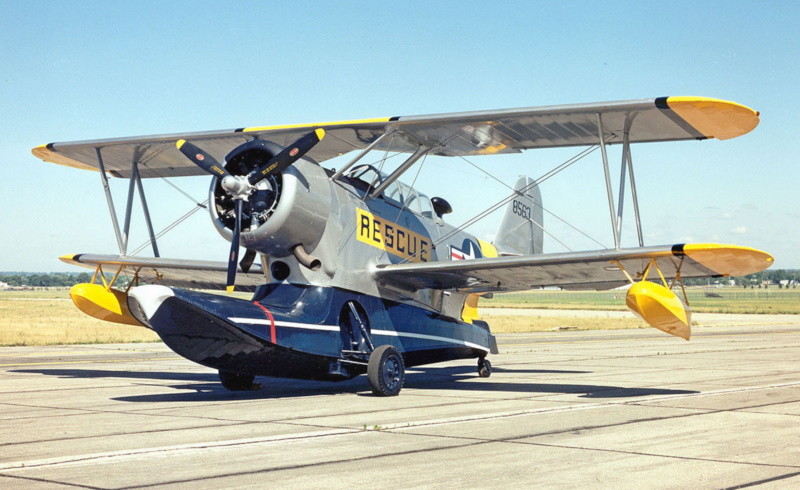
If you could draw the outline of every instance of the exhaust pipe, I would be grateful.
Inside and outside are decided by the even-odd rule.
[[[321,261],[309,255],[305,250],[302,244],[297,244],[291,248],[291,252],[298,261],[301,264],[310,270],[314,271],[318,271],[321,266]]]

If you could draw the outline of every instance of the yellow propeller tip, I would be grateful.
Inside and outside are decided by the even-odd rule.
[[[176,146],[179,150],[183,145],[185,142],[186,144],[186,140],[182,139],[181,139],[176,142]]]
[[[324,138],[325,134],[325,133],[324,129],[320,128],[318,129],[316,129],[315,132],[319,140],[321,140]]]
[[[226,289],[228,294],[232,294],[234,290],[234,286],[227,286]]]

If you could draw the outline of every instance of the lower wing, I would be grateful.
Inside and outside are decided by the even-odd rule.
[[[380,283],[410,290],[427,288],[456,290],[469,293],[519,291],[551,286],[574,290],[581,289],[599,290],[610,289],[643,279],[651,265],[661,272],[665,279],[700,277],[744,276],[768,268],[774,261],[772,256],[760,250],[732,245],[708,244],[679,244],[679,245],[521,256],[511,256],[460,261],[378,265],[373,274]]]
[[[90,268],[105,267],[105,272],[115,273],[119,271],[135,277],[141,283],[156,283],[167,286],[189,288],[219,290],[225,290],[227,271],[227,263],[221,262],[159,258],[122,257],[113,255],[80,254],[63,256],[59,258],[66,263]],[[246,272],[239,270],[237,274],[236,290],[253,292],[260,285],[265,283],[264,274],[260,266],[255,264]]]

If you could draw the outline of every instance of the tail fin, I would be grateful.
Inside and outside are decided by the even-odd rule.
[[[500,255],[522,255],[541,254],[543,250],[543,213],[541,193],[536,182],[528,176],[521,176],[517,181],[514,187],[515,196],[507,207],[496,236],[494,244]]]

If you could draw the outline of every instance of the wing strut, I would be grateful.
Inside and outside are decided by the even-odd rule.
[[[620,172],[620,179],[617,212],[614,211],[613,198],[613,191],[611,183],[604,131],[601,113],[596,113],[599,136],[599,145],[601,149],[606,185],[615,249],[620,249],[621,243],[622,223],[626,182],[626,171],[631,188],[631,198],[633,202],[635,220],[639,246],[644,246],[639,206],[630,147],[630,132],[636,113],[629,113],[624,122],[622,153]]]
[[[333,181],[339,178],[342,174],[348,170],[387,137],[394,134],[397,130],[395,129],[389,129],[370,144],[348,163],[332,175],[329,180]]]
[[[630,146],[630,130],[637,113],[632,113],[627,116],[624,124],[623,135],[622,160],[621,163],[617,221],[617,236],[621,239],[623,210],[624,210],[624,203],[626,170],[627,170],[631,188],[631,195],[633,203],[635,220],[638,236],[639,246],[643,248],[643,236],[639,211],[638,199],[635,182]]]
[[[415,163],[429,152],[430,148],[423,146],[419,146],[415,152],[377,187],[370,192],[370,197],[373,198],[378,196],[393,183]]]
[[[131,222],[133,202],[133,194],[138,191],[145,221],[155,257],[160,256],[148,207],[140,174],[138,168],[139,161],[138,156],[134,158],[131,167],[125,213],[124,228],[120,230],[118,219],[104,165],[100,147],[95,147],[95,151],[100,172],[101,180],[106,197],[111,218],[114,230],[121,256],[126,256]]]
[[[617,224],[617,216],[614,210],[613,199],[613,190],[612,190],[605,139],[601,113],[596,113],[599,138],[599,145],[601,149],[608,200],[614,240],[614,249],[620,249],[620,239]]]
[[[120,252],[121,255],[125,255],[125,246],[124,248],[122,237],[119,226],[117,216],[104,165],[101,153],[101,148],[95,146],[95,153],[96,153],[101,180],[111,216],[112,223]]]

